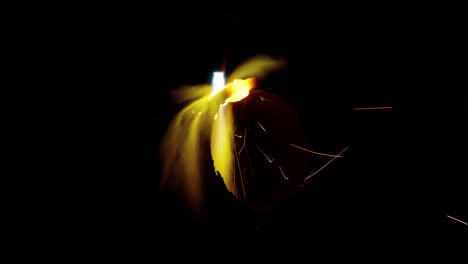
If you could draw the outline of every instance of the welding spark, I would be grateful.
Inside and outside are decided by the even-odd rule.
[[[353,110],[368,110],[383,109],[392,109],[392,107],[369,107],[367,108],[353,108]]]
[[[263,98],[262,96],[259,96],[261,100],[261,102],[266,101],[272,102],[271,101],[271,100]]]
[[[243,150],[245,146],[246,138],[247,134],[246,133],[246,129],[244,129],[244,137],[243,144],[240,150],[237,154],[239,155]]]
[[[270,164],[271,163],[275,160],[273,159],[275,158],[271,159],[257,146],[256,146],[262,154],[266,157]]]
[[[270,73],[284,66],[286,61],[271,58],[267,56],[256,56],[239,65],[228,78],[224,78],[224,65],[219,72],[213,72],[211,85],[207,84],[191,86],[183,86],[171,92],[177,104],[188,103],[174,117],[170,122],[161,144],[161,150],[165,154],[163,163],[161,184],[160,188],[179,192],[189,205],[198,212],[202,211],[203,196],[202,189],[205,170],[205,159],[199,157],[211,154],[214,169],[220,174],[228,190],[238,198],[246,196],[244,182],[238,154],[242,152],[246,145],[246,135],[235,135],[235,118],[233,114],[233,103],[238,102],[247,97],[252,89],[256,88],[257,78],[264,78]],[[237,151],[234,138],[243,138],[242,146],[239,152]],[[271,159],[259,148],[271,164],[275,159]],[[235,168],[237,163],[239,173],[237,175]],[[260,124],[261,129],[266,132],[265,128]],[[210,153],[206,153],[208,146]],[[251,168],[250,160],[247,159]],[[262,101],[267,99],[261,97]]]
[[[260,122],[257,122],[261,128],[265,133],[267,133],[265,128],[262,126]]]
[[[324,165],[316,171],[313,173],[307,176],[304,180],[305,181],[306,181],[310,178],[317,174],[319,172],[329,164],[337,157],[339,156],[349,148],[349,146],[345,148],[339,153]]]
[[[298,146],[293,144],[288,144],[294,147],[298,148],[305,151],[313,153],[319,155],[334,157],[340,157],[342,156],[327,154],[321,153],[312,151]]]
[[[289,178],[285,176],[285,175],[281,167],[282,166],[278,166],[281,172],[283,177],[287,180],[289,180]]]
[[[449,215],[447,215],[447,217],[454,220],[464,224],[467,225],[468,225],[468,223],[467,223],[456,218]]]

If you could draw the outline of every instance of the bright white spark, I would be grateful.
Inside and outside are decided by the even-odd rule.
[[[224,89],[225,85],[225,80],[224,73],[222,72],[214,72],[213,74],[212,87],[212,91],[210,95],[210,97],[214,96],[215,94]]]

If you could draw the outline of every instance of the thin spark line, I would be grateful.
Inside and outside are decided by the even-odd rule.
[[[240,164],[239,155],[236,150],[235,148],[236,148],[235,142],[232,142],[232,143],[234,147],[234,151],[236,158],[236,163],[238,167],[239,174],[239,178],[241,183],[243,197],[245,198],[246,196],[245,188],[244,183],[244,181]],[[236,186],[236,182],[235,179],[236,179],[235,174],[236,176],[235,170],[233,174],[233,180],[232,178],[233,184],[233,186]],[[237,188],[235,188],[236,190],[236,194],[237,192]]]
[[[235,134],[233,135],[239,138],[240,138],[244,137],[236,134]]]
[[[312,174],[309,175],[303,180],[306,181],[310,178],[315,175],[319,172],[334,160],[337,157],[334,157],[319,169]],[[336,156],[340,155],[349,148],[349,146],[345,148]]]
[[[239,194],[240,193],[236,190],[238,189],[236,183],[234,179],[236,178],[236,173],[234,168],[232,175],[231,181],[233,188],[232,193],[236,196],[238,196]],[[238,168],[240,168],[239,163],[239,158],[238,158],[236,145],[234,141],[234,138],[232,138],[232,144],[234,151],[235,161],[234,159],[234,164],[237,165]],[[239,170],[240,172],[240,169]]]
[[[467,223],[456,218],[449,215],[447,215],[447,217],[459,222],[464,224],[467,225],[468,225],[468,223]]]
[[[244,129],[244,137],[243,144],[240,151],[237,153],[240,154],[244,148],[246,140],[246,136],[247,134],[246,133],[246,129]]]
[[[289,178],[285,176],[285,175],[281,167],[282,166],[278,166],[283,176],[286,180],[289,180]]]
[[[382,109],[392,109],[392,107],[368,107],[366,108],[353,108],[353,110],[367,110]]]
[[[260,122],[257,122],[261,128],[265,133],[267,133],[265,128],[262,126]]]
[[[320,155],[334,157],[340,157],[342,156],[327,154],[321,153],[312,151],[298,146],[293,144],[288,144],[294,147],[298,148],[305,151]]]
[[[261,102],[266,101],[270,101],[271,103],[271,100],[263,98],[262,96],[258,96],[261,98]]]
[[[256,146],[263,155],[267,158],[270,163],[272,163],[274,160],[274,158],[270,160],[270,158],[257,146]]]

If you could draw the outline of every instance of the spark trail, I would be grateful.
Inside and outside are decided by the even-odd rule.
[[[305,182],[309,179],[315,175],[331,163],[336,157],[340,157],[341,154],[346,151],[349,147],[350,146],[346,147],[339,153],[335,156],[329,161],[316,171],[313,173],[312,173],[305,178],[304,181]]]

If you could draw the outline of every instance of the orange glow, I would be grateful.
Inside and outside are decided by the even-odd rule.
[[[251,89],[255,88],[255,78],[251,77],[246,79],[240,80],[242,79],[236,79],[232,82],[226,85],[224,89],[228,92],[229,97],[226,99],[224,104],[226,104],[230,102],[237,102],[248,96]]]
[[[212,91],[210,95],[210,97],[212,97],[219,92],[225,88],[225,81],[224,72],[214,72],[213,74],[212,87]]]

